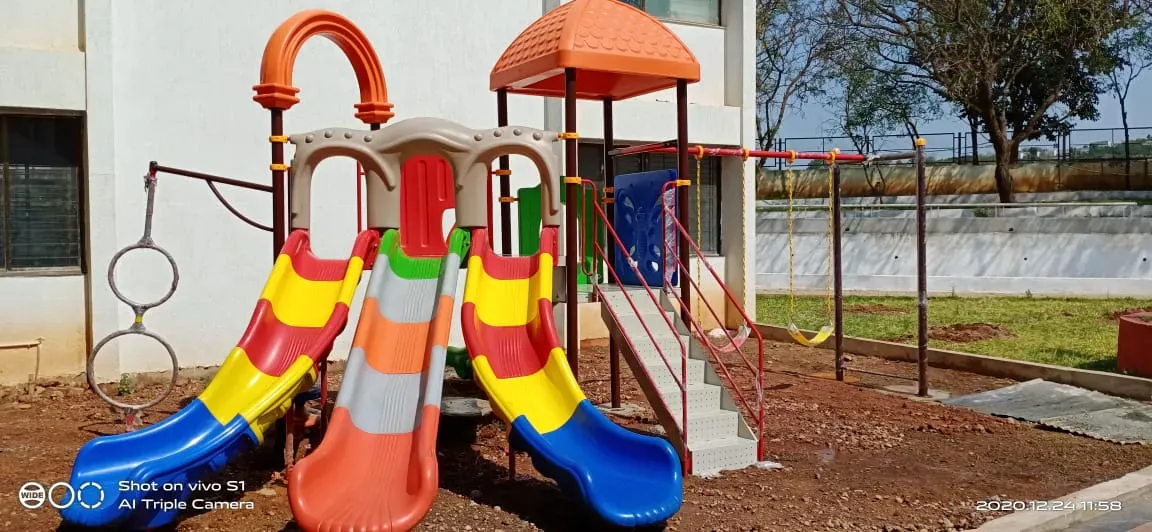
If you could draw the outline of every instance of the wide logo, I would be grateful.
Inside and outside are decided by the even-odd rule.
[[[53,484],[46,489],[43,484],[36,482],[28,482],[22,485],[18,492],[19,501],[25,508],[32,509],[40,508],[46,503],[57,509],[66,509],[76,504],[86,509],[95,509],[100,507],[105,499],[105,492],[102,486],[96,482],[88,481],[75,488],[66,482],[58,482]]]

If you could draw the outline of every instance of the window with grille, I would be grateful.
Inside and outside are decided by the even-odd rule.
[[[83,120],[77,116],[61,116],[0,114],[0,271],[53,270],[80,269],[82,261],[82,196]]]
[[[701,160],[699,189],[700,193],[700,209],[703,214],[700,218],[701,235],[696,241],[705,254],[718,254],[720,247],[720,205],[721,161],[715,157],[708,157]],[[621,156],[614,158],[614,174],[618,175],[654,170],[676,169],[677,165],[676,154],[656,153],[641,154]],[[602,189],[605,182],[603,168],[603,144],[581,143],[578,148],[578,169],[580,175],[595,182],[598,189]],[[685,227],[695,238],[697,229],[696,187],[689,188],[689,220]],[[690,159],[688,179],[696,183],[695,159]]]
[[[721,25],[721,0],[621,0],[648,13],[657,18],[671,21],[715,25]]]

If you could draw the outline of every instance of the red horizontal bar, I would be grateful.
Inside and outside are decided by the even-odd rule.
[[[711,156],[744,157],[744,150],[736,148],[703,148],[703,155]],[[751,158],[774,158],[787,159],[793,157],[793,153],[786,151],[776,151],[754,150],[749,149],[747,155]],[[794,152],[795,159],[814,160],[827,160],[831,158],[829,153],[813,152]],[[647,146],[635,146],[636,150],[628,153],[648,152],[653,153],[677,153],[677,148],[673,147],[669,148],[655,147],[643,149]],[[862,162],[868,159],[863,155],[857,154],[836,154],[836,160],[847,162]],[[693,146],[688,151],[691,156],[697,155],[698,149]]]

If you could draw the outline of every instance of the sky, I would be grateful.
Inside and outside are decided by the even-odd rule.
[[[802,137],[839,136],[835,131],[835,114],[818,101],[812,101],[800,110],[790,112],[782,125],[780,137]],[[1152,94],[1152,71],[1146,71],[1132,83],[1127,101],[1131,137],[1144,137],[1152,134],[1152,107],[1147,96]],[[1120,106],[1111,93],[1101,94],[1099,109],[1100,115],[1099,121],[1076,123],[1075,128],[1121,128]],[[921,134],[926,136],[931,148],[940,146],[931,146],[946,141],[947,136],[935,137],[929,134],[938,133],[948,134],[968,131],[967,122],[945,118],[926,124],[919,125]],[[1122,142],[1122,131],[1112,132],[1073,132],[1072,141],[1075,146],[1095,141],[1106,140],[1115,135],[1114,140]],[[833,146],[821,147],[815,141],[798,143],[796,149],[807,150],[829,149]],[[846,146],[836,146],[843,150]],[[1142,127],[1147,129],[1137,130]]]

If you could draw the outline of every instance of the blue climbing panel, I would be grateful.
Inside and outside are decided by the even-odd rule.
[[[667,182],[675,180],[677,176],[676,170],[659,170],[615,176],[615,207],[613,224],[625,248],[636,262],[645,282],[651,287],[664,286],[664,271],[671,271],[670,284],[677,284],[677,273],[672,257],[664,258],[661,239],[666,235],[663,226],[667,224],[666,236],[674,242],[676,233],[671,221],[664,219],[661,203],[661,190]],[[642,283],[627,261],[621,249],[615,249],[614,267],[621,284],[637,286]],[[675,190],[670,188],[666,194],[666,201],[674,202]]]

